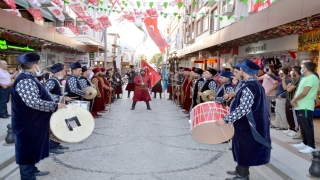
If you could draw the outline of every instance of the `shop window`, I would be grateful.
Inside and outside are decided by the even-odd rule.
[[[197,35],[200,35],[202,32],[202,28],[201,21],[200,19],[197,23]]]
[[[211,33],[213,33],[217,31],[218,29],[218,24],[219,20],[218,22],[218,17],[215,16],[218,16],[218,12],[217,8],[212,11],[211,12],[210,25],[210,29]]]
[[[202,22],[203,20],[203,31],[207,31],[208,29],[208,18],[207,17],[203,17]]]

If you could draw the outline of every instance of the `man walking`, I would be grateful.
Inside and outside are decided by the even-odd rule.
[[[150,95],[148,91],[148,87],[150,87],[151,83],[151,81],[149,77],[147,76],[145,76],[146,71],[143,69],[140,70],[140,75],[137,75],[134,80],[135,86],[133,101],[133,103],[131,109],[132,110],[134,110],[137,101],[145,101],[147,106],[147,109],[150,110],[151,110],[150,106],[149,101],[151,101],[151,99]]]

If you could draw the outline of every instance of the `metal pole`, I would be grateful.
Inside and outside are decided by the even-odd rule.
[[[104,57],[104,67],[107,68],[107,28],[104,28],[104,32],[103,30],[104,34],[104,47],[105,45],[104,50],[105,50]]]

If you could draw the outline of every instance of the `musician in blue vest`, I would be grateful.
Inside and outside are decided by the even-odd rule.
[[[211,68],[207,68],[207,69],[204,74],[204,78],[205,80],[201,82],[200,83],[200,92],[198,92],[198,96],[201,96],[203,92],[207,90],[211,90],[215,92],[217,92],[217,84],[213,78],[217,73],[217,71],[215,69]],[[203,103],[204,102],[200,97],[200,103]]]
[[[37,163],[41,160],[49,156],[49,127],[51,115],[58,109],[67,107],[63,104],[54,102],[48,92],[36,78],[36,73],[40,73],[42,68],[39,54],[33,53],[24,53],[17,58],[21,66],[21,72],[14,82],[12,89],[12,95],[11,99],[12,103],[12,126],[15,139],[15,153],[16,163],[19,164],[21,179],[24,180],[36,180],[35,176],[42,176],[50,173],[47,171],[39,171],[35,165]]]
[[[81,64],[78,62],[74,62],[69,65],[71,69],[71,74],[66,81],[65,90],[66,93],[67,91],[67,96],[73,99],[82,101],[84,95],[89,95],[92,93],[88,91],[87,92],[82,90],[79,80],[80,75],[81,77],[82,69]]]
[[[60,63],[56,63],[58,64],[55,64],[50,67],[50,71],[53,75],[49,78],[45,84],[45,87],[48,91],[52,98],[54,102],[59,103],[60,101],[61,96],[63,96],[63,94],[61,90],[61,84],[60,82],[64,75],[64,66]],[[49,144],[50,149],[50,153],[61,154],[65,153],[60,149],[69,149],[69,147],[64,146],[60,145],[60,141],[58,140],[50,133],[50,146]],[[64,97],[65,102],[66,101],[70,101],[71,99],[68,97]]]
[[[209,97],[210,100],[213,100],[221,104],[226,105],[226,101],[229,99],[228,94],[234,90],[234,87],[232,85],[232,78],[233,74],[230,72],[225,71],[221,71],[219,81],[220,79],[220,84],[221,84],[217,92],[217,96],[215,97]]]
[[[235,177],[231,178],[227,178],[226,180],[249,180],[249,166],[257,166],[267,164],[270,160],[271,151],[270,126],[270,115],[266,103],[266,96],[265,91],[260,82],[255,77],[259,70],[259,66],[250,60],[246,60],[241,63],[241,76],[243,81],[241,86],[230,106],[230,113],[217,121],[216,120],[217,125],[221,126],[228,123],[232,123],[234,128],[234,135],[232,139],[232,149],[234,160],[237,164],[235,170],[226,172]]]
[[[83,66],[82,69],[82,75],[79,79],[80,84],[81,88],[82,89],[86,87],[94,87],[93,83],[92,85],[90,78],[89,80],[90,73],[91,75],[91,70],[86,67],[88,66]],[[88,101],[90,102],[89,109],[90,113],[92,111],[93,101],[93,99],[85,99],[84,97],[84,101]]]

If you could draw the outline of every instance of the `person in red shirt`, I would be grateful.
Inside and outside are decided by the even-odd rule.
[[[146,71],[143,69],[141,69],[140,71],[140,75],[137,75],[134,79],[135,88],[134,91],[133,101],[132,105],[131,110],[134,110],[137,101],[145,101],[147,106],[147,110],[151,110],[149,102],[151,99],[149,92],[149,88],[151,85],[151,81],[149,77],[144,75],[146,74]]]

